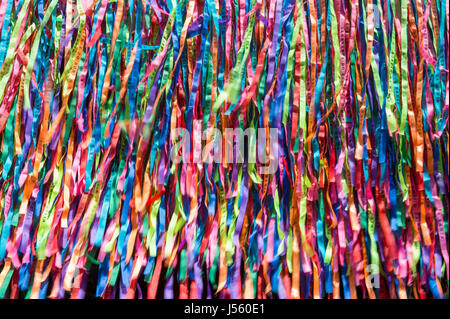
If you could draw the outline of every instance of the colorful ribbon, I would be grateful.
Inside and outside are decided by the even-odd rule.
[[[449,143],[448,122],[449,106],[449,6],[444,0],[179,0],[1,0],[0,13],[0,298],[404,298],[448,298],[449,274],[448,233]],[[225,130],[262,129],[271,148],[251,139],[226,141]],[[248,160],[265,155],[277,169],[268,173],[265,162]],[[193,145],[188,153],[176,147],[185,138]],[[217,148],[221,141],[230,143],[233,155]],[[184,160],[178,163],[170,156],[176,152]]]

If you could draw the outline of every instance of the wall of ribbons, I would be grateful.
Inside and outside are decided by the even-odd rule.
[[[449,274],[448,234],[449,166],[449,6],[445,0],[0,0],[0,298],[348,298],[448,298]],[[225,129],[276,131],[264,144],[247,139],[226,141]],[[181,138],[187,138],[195,146],[186,152],[183,162],[172,159]],[[224,142],[235,156],[243,145],[243,160],[224,161],[225,153],[216,146]],[[265,154],[276,165],[274,171],[264,171],[265,162],[248,160],[256,154]],[[202,156],[215,155],[215,161],[193,161],[198,148],[206,149]],[[172,134],[182,129],[183,137]]]

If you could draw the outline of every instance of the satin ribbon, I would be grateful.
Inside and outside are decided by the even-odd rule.
[[[363,1],[331,0],[236,0],[127,1],[85,0],[19,1],[5,0],[0,3],[0,298],[91,298],[204,298],[443,298],[448,292],[449,268],[448,245],[448,113],[449,109],[448,4],[441,0]],[[227,130],[255,131],[259,136],[228,139]],[[91,277],[97,277],[95,292],[86,287]],[[188,140],[191,149],[179,148],[181,140]],[[173,161],[174,151],[183,161]]]

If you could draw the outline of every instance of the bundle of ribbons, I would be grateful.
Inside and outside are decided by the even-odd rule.
[[[448,238],[449,137],[448,128],[449,98],[449,6],[444,0],[0,0],[0,298],[443,298],[448,297],[449,269]],[[254,143],[244,142],[244,160],[220,161],[224,153],[214,147],[226,137],[211,132],[228,129],[275,129],[275,137],[267,138],[271,146],[261,149],[275,162],[276,170],[265,174],[264,163],[248,161],[256,147]],[[171,134],[181,128],[189,141],[205,131],[208,156],[213,153],[219,160],[194,162],[195,148],[186,153],[186,161],[176,162],[171,156],[181,137]],[[240,145],[231,139],[234,154]]]

